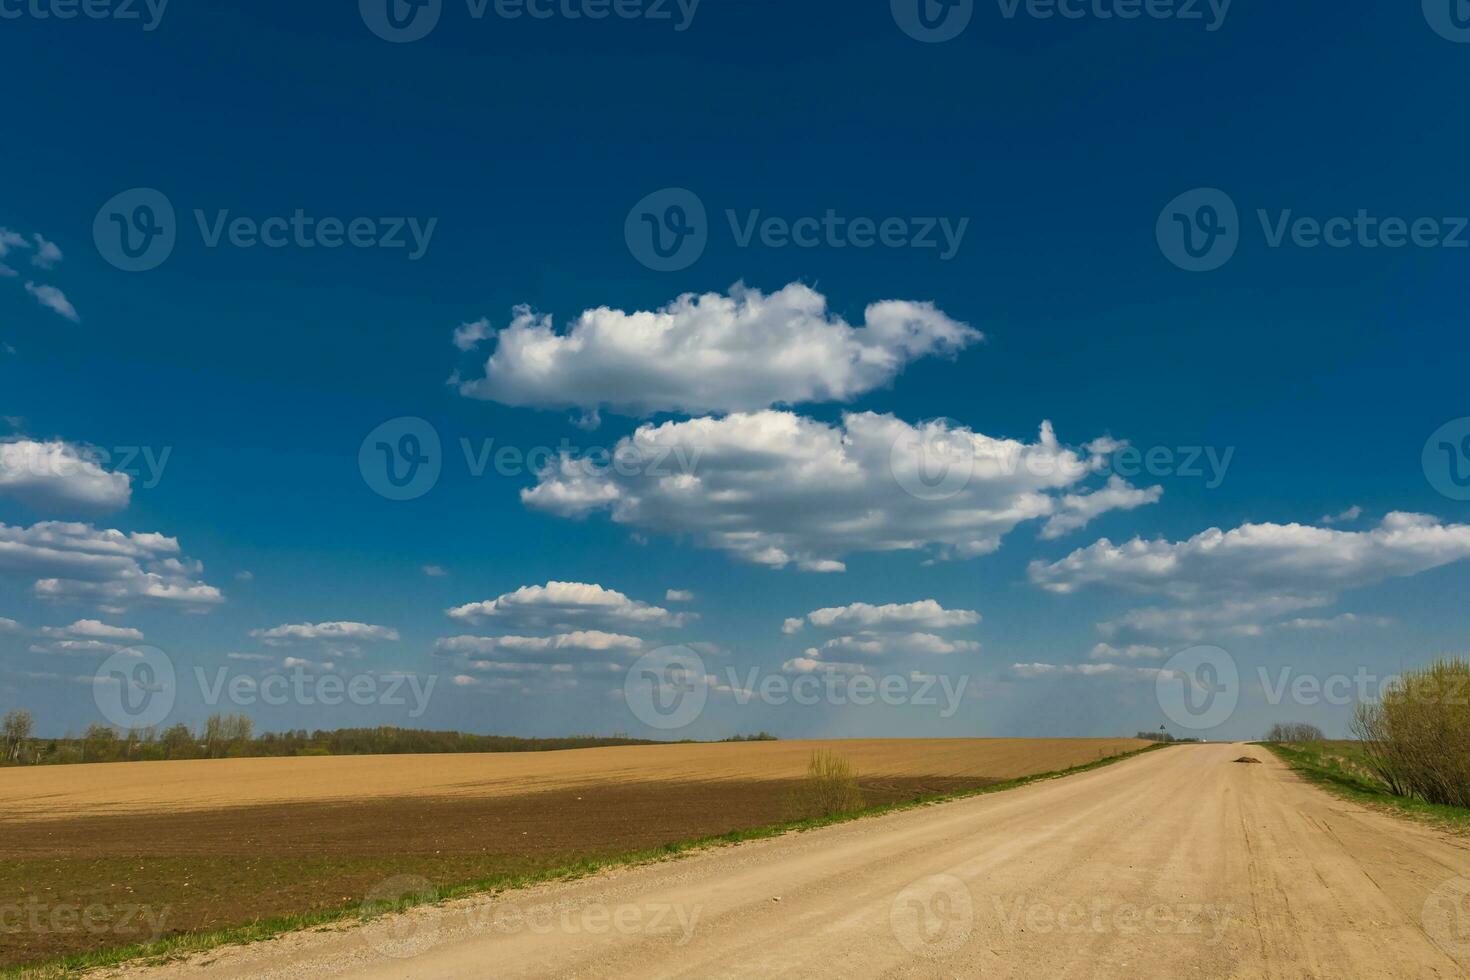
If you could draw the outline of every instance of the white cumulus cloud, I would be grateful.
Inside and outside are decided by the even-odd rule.
[[[694,414],[749,411],[775,405],[845,401],[890,383],[909,362],[929,356],[951,355],[982,339],[980,332],[947,316],[928,302],[889,300],[868,305],[863,325],[854,327],[828,309],[826,297],[807,286],[795,282],[769,295],[737,284],[728,294],[685,294],[658,310],[629,312],[603,307],[584,311],[561,333],[548,317],[519,306],[508,326],[499,332],[482,378],[460,382],[459,391],[466,396],[524,407],[600,409],[641,416],[662,411]],[[469,324],[456,331],[455,344],[469,350],[488,332],[488,325]]]
[[[461,605],[446,611],[450,618],[474,624],[492,622],[508,629],[558,629],[567,630],[608,626],[657,628],[682,626],[692,614],[675,614],[666,609],[633,599],[620,592],[590,583],[550,581],[544,585],[524,586],[493,599]]]
[[[389,627],[350,621],[286,624],[267,629],[252,630],[250,636],[270,645],[280,645],[291,642],[386,641],[396,641],[400,639],[399,631]]]
[[[124,508],[130,503],[131,481],[127,473],[106,471],[85,448],[58,440],[9,439],[0,442],[0,496],[9,496],[38,509],[54,510],[72,507],[97,510]]]
[[[808,613],[804,618],[814,626],[826,629],[859,629],[863,630],[908,629],[936,630],[974,625],[980,622],[981,616],[977,611],[960,609],[946,609],[935,599],[926,599],[905,603],[892,603],[877,605],[857,601],[846,606],[821,608]],[[787,620],[787,625],[796,624],[792,631],[800,628],[800,619]]]
[[[91,600],[118,608],[135,599],[200,608],[223,602],[221,591],[201,581],[202,564],[180,556],[178,540],[156,533],[127,533],[114,529],[101,529],[85,523],[47,521],[26,527],[0,524],[0,573],[34,579],[33,591],[41,598]]]
[[[890,415],[851,412],[838,424],[829,424],[781,410],[642,426],[618,443],[605,465],[564,453],[539,471],[537,484],[521,492],[527,506],[563,516],[581,517],[600,510],[636,531],[683,536],[753,563],[815,571],[840,571],[845,554],[927,549],[943,558],[967,558],[995,551],[1004,536],[1022,522],[1052,517],[1065,509],[1059,491],[1074,492],[1106,465],[1111,441],[1076,450],[1059,444],[1049,424],[1043,424],[1036,443],[994,438],[948,423],[909,424]],[[935,465],[951,467],[936,485]]]
[[[134,628],[113,626],[94,619],[82,619],[64,627],[46,627],[42,629],[43,635],[54,637],[112,640],[144,641],[145,637],[141,631]]]
[[[1355,531],[1298,524],[1246,524],[1227,532],[1215,527],[1182,541],[1136,539],[1117,545],[1105,538],[1054,563],[1032,562],[1029,575],[1034,583],[1056,593],[1067,593],[1094,584],[1167,598],[1175,604],[1137,609],[1099,626],[1110,637],[1129,632],[1194,640],[1217,631],[1249,636],[1266,628],[1261,625],[1305,609],[1331,605],[1342,592],[1393,578],[1411,576],[1470,557],[1470,525],[1448,524],[1428,515],[1397,512],[1388,514],[1376,527]]]

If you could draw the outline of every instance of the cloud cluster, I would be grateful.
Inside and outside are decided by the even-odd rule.
[[[142,642],[145,638],[143,633],[135,628],[114,626],[95,619],[80,619],[67,626],[47,626],[33,632],[43,641],[30,645],[29,652],[40,654],[79,655],[92,654],[108,655],[128,651],[131,644]],[[13,620],[0,619],[0,633],[23,633],[23,628]]]
[[[50,511],[72,508],[96,510],[124,508],[130,503],[131,479],[127,473],[107,471],[95,461],[86,449],[60,440],[39,441],[21,438],[0,441],[0,496],[8,496],[34,508]]]
[[[1135,667],[1110,663],[1064,664],[1039,663],[1015,663],[1010,668],[1013,675],[1021,679],[1029,680],[1049,677],[1068,676],[1130,680],[1155,680],[1163,671],[1159,668]]]
[[[1024,521],[1053,518],[1074,529],[1109,508],[1138,506],[1139,499],[1116,484],[1087,496],[1088,504],[1067,504],[1066,499],[1103,468],[1118,443],[1102,439],[1078,450],[1061,445],[1047,423],[1034,443],[995,438],[941,421],[915,426],[887,414],[849,413],[836,425],[787,412],[769,411],[641,426],[612,450],[612,465],[597,467],[565,453],[538,472],[538,484],[521,492],[526,506],[575,519],[600,510],[637,531],[686,536],[747,561],[776,568],[794,564],[806,571],[843,571],[842,557],[853,553],[928,550],[943,558],[966,558],[993,552],[1006,534]],[[626,459],[688,461],[678,471],[618,464]],[[1157,500],[1157,489],[1143,494]]]
[[[672,612],[597,584],[553,581],[543,585],[525,586],[492,599],[448,609],[447,615],[458,622],[485,625],[498,631],[495,635],[460,635],[441,638],[434,644],[434,654],[461,670],[452,680],[456,687],[543,693],[579,687],[581,676],[611,674],[624,670],[632,660],[652,645],[646,637],[650,632],[682,626],[694,618],[693,614]]]
[[[0,278],[16,278],[20,274],[7,262],[20,249],[30,253],[29,263],[37,269],[48,271],[54,268],[63,258],[60,248],[39,233],[33,234],[30,238],[4,227],[0,227]],[[27,281],[24,287],[42,306],[75,323],[80,323],[80,317],[74,306],[61,290],[51,285]]]
[[[134,601],[147,601],[192,608],[204,608],[224,601],[220,590],[201,581],[202,564],[181,556],[178,540],[156,533],[127,533],[114,529],[100,529],[91,524],[49,521],[25,527],[0,523],[0,574],[34,579],[33,592],[44,599],[74,599],[95,602],[107,608],[120,608]]]
[[[828,309],[826,297],[807,286],[795,282],[769,295],[737,284],[726,294],[684,294],[659,310],[627,312],[603,307],[582,312],[563,333],[555,330],[551,318],[519,306],[509,326],[499,331],[483,377],[458,383],[462,395],[521,407],[603,409],[636,416],[665,412],[694,414],[750,411],[776,405],[846,401],[890,383],[911,361],[930,356],[950,356],[983,338],[980,332],[947,316],[931,303],[894,300],[869,304],[862,326],[852,326]],[[491,334],[484,320],[458,327],[453,340],[461,350],[470,350]]]
[[[449,617],[457,621],[477,625],[488,622],[509,630],[533,629],[568,630],[603,627],[613,629],[621,627],[668,628],[681,626],[691,618],[691,614],[675,614],[666,609],[633,599],[618,591],[587,583],[551,581],[544,585],[524,586],[496,598],[462,605],[448,610]]]
[[[950,630],[973,626],[980,622],[982,616],[974,610],[946,609],[934,598],[905,603],[871,604],[863,602],[814,610],[801,617],[787,618],[782,631],[788,635],[800,632],[807,626],[840,634],[805,649],[802,655],[784,662],[783,670],[790,673],[811,673],[828,670],[844,673],[866,673],[867,665],[909,658],[979,652],[982,646],[975,641],[942,636],[933,631]]]
[[[1196,641],[1213,633],[1252,634],[1271,627],[1272,621],[1302,610],[1331,605],[1342,592],[1398,577],[1411,576],[1470,557],[1470,525],[1448,524],[1428,515],[1397,512],[1388,514],[1376,527],[1358,531],[1298,524],[1247,524],[1229,531],[1212,528],[1183,541],[1134,539],[1118,545],[1105,538],[1054,563],[1032,562],[1029,576],[1037,586],[1061,594],[1100,584],[1138,594],[1161,596],[1173,604],[1136,609],[1099,626],[1107,636],[1137,635]],[[1299,628],[1310,628],[1311,619],[1298,619]]]
[[[827,629],[925,629],[932,630],[974,625],[980,622],[981,616],[977,611],[962,609],[948,610],[933,598],[906,603],[892,603],[879,605],[857,602],[845,606],[824,608],[811,611],[803,618],[815,627]],[[785,632],[794,632],[804,620],[798,618],[787,621]]]
[[[258,629],[251,631],[250,636],[270,646],[279,646],[295,642],[323,642],[327,643],[369,641],[396,641],[400,639],[399,631],[389,627],[350,621],[286,624],[267,629]]]

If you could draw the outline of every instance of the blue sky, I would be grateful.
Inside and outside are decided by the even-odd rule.
[[[657,732],[628,705],[627,667],[647,651],[688,643],[714,680],[697,682],[704,709],[675,735],[707,738],[762,728],[797,735],[1110,735],[1179,722],[1160,700],[1180,650],[1223,648],[1240,676],[1235,709],[1206,735],[1248,738],[1283,716],[1341,731],[1350,709],[1306,696],[1271,705],[1260,676],[1385,675],[1465,648],[1470,510],[1447,479],[1464,430],[1452,428],[1423,456],[1432,433],[1470,413],[1465,397],[1467,44],[1419,8],[1197,4],[1202,19],[1170,17],[1043,17],[985,2],[952,40],[926,44],[901,30],[902,4],[665,3],[670,17],[571,19],[585,1],[514,19],[447,0],[431,33],[407,44],[385,42],[353,4],[173,3],[138,20],[40,17],[41,2],[4,7],[0,51],[22,85],[1,164],[0,263],[0,440],[0,706],[28,706],[49,735],[105,718],[96,672],[107,657],[146,643],[178,671],[165,724],[235,707],[203,702],[194,668],[252,679],[279,674],[438,678],[422,713],[394,703],[242,705],[264,728],[404,724],[521,734]],[[461,446],[610,448],[655,425],[655,442],[701,451],[683,489],[644,473],[569,486],[534,472],[473,474]],[[1087,472],[1041,483],[975,478],[950,497],[908,493],[892,446],[1036,445],[1044,421]],[[779,686],[799,676],[966,680],[959,704],[779,704],[727,690],[752,669]],[[358,461],[366,436],[405,416],[426,421],[443,447],[433,488],[409,501],[379,496]],[[208,244],[221,220],[291,218],[298,209],[313,221],[367,219],[363,238],[405,247]],[[148,271],[125,271],[94,226],[131,218],[136,187],[157,190],[175,211],[173,251]],[[669,188],[686,188],[705,211],[698,257],[666,272],[639,262],[641,213],[668,218]],[[1185,195],[1216,188],[1238,212],[1217,269],[1187,272],[1166,232],[1220,198]],[[1388,247],[1359,223],[1336,248],[1285,222],[1355,217],[1422,224],[1425,246]],[[763,220],[824,219],[844,219],[842,236],[804,247],[741,230]],[[1096,499],[1121,457],[1102,437],[1168,460]],[[854,245],[853,220],[868,220],[938,247]],[[175,541],[132,540],[137,559],[97,558],[112,529]],[[1230,460],[1219,479],[1177,471],[1196,448]],[[529,588],[488,615],[445,613]],[[52,521],[78,524],[59,559]],[[277,626],[359,625],[268,636]],[[652,318],[683,294],[710,297]]]

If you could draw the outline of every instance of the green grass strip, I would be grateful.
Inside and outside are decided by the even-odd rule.
[[[1272,743],[1258,743],[1269,749],[1295,772],[1310,782],[1340,797],[1401,815],[1434,823],[1445,829],[1460,832],[1470,831],[1470,809],[1447,805],[1435,804],[1391,794],[1379,783],[1339,761],[1344,754],[1341,748],[1317,744],[1291,745]]]

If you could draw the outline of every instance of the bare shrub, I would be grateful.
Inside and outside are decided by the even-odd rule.
[[[811,756],[806,775],[791,795],[790,805],[796,818],[828,817],[859,811],[865,806],[853,767],[846,758],[830,750],[817,750]]]
[[[1278,723],[1273,725],[1265,740],[1274,743],[1301,744],[1322,741],[1324,736],[1320,729],[1313,725],[1302,723]]]

